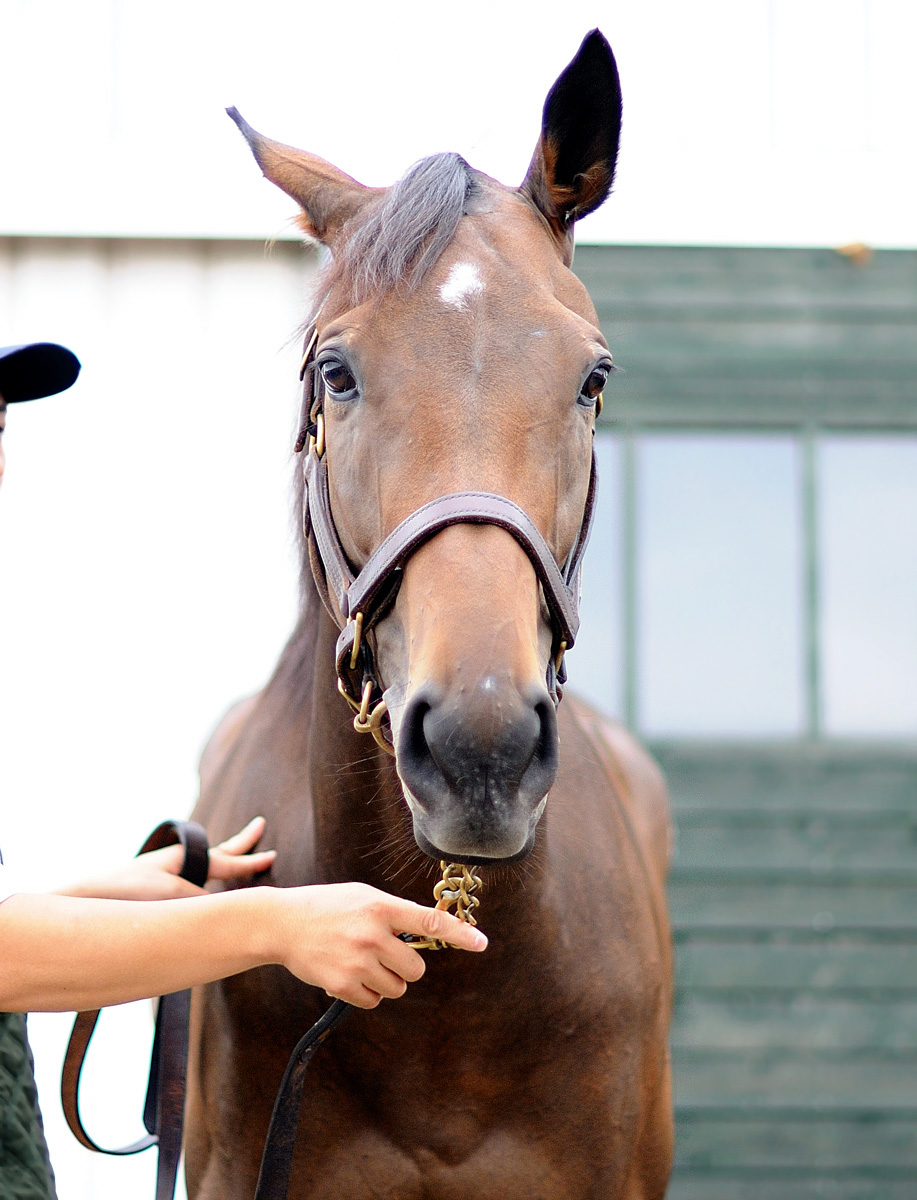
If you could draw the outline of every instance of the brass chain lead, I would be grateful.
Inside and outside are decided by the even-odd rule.
[[[443,877],[434,887],[435,908],[448,912],[454,905],[456,918],[473,926],[477,924],[474,911],[480,904],[480,896],[473,894],[482,888],[482,880],[472,867],[465,864],[449,863],[441,859],[440,866],[443,872]],[[430,949],[440,950],[450,948],[449,944],[439,939],[405,937],[412,947],[419,950]]]

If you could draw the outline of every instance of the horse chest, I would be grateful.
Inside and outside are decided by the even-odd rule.
[[[528,1152],[514,1151],[513,1158],[545,1158],[532,1172],[537,1180],[551,1176],[551,1163],[561,1162],[566,1176],[573,1168],[568,1148],[590,1145],[593,1161],[602,1161],[615,1139],[615,1130],[633,1123],[643,1057],[638,1048],[654,1018],[653,988],[643,988],[639,995],[604,985],[589,987],[572,1006],[565,995],[530,995],[526,1005],[509,981],[505,994],[466,996],[456,1003],[432,994],[424,996],[422,985],[392,1008],[355,1016],[319,1068],[317,1095],[323,1108],[339,1104],[356,1112],[355,1128],[372,1131],[395,1151],[427,1169],[434,1163],[453,1178],[486,1162],[488,1179],[501,1177],[494,1167],[509,1145],[528,1146]],[[542,1195],[530,1186],[525,1195]]]
[[[338,1154],[326,1156],[311,1177],[300,1173],[294,1180],[289,1200],[430,1200],[591,1200],[619,1195],[613,1181],[616,1171],[611,1162],[599,1167],[598,1183],[594,1160],[589,1166],[582,1147],[568,1147],[566,1154],[557,1154],[554,1147],[539,1146],[523,1131],[502,1130],[481,1140],[472,1152],[458,1161],[449,1161],[453,1156],[420,1145],[405,1151],[377,1132],[360,1130]]]
[[[296,1196],[300,1200],[347,1196],[349,1200],[513,1200],[584,1200],[617,1195],[640,1119],[637,1061],[618,1045],[603,1052],[559,1031],[550,1046],[543,1043],[540,1063],[517,1044],[470,1044],[446,1031],[439,1047],[425,1042],[391,1044],[383,1035],[333,1048],[316,1072],[302,1127],[310,1148]]]

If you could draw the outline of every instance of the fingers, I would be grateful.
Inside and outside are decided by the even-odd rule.
[[[263,833],[265,825],[265,817],[257,816],[250,821],[243,829],[214,848],[230,855],[242,855],[250,851],[257,843]]]
[[[133,861],[144,869],[154,869],[175,875],[179,875],[184,858],[184,851],[181,845],[175,844],[154,851],[150,851],[140,855]]]
[[[365,1009],[374,1009],[381,1003],[382,996],[361,984],[359,984],[339,994],[334,991],[326,990],[326,994],[335,999],[342,999],[355,1006]]]
[[[249,855],[231,855],[217,847],[210,851],[210,860],[209,879],[230,879],[241,878],[270,869],[276,857],[276,851],[264,851]]]
[[[187,898],[205,895],[205,890],[177,875],[173,877],[173,880],[167,892],[163,890],[161,898]]]
[[[399,930],[419,936],[439,939],[457,948],[472,951],[483,951],[488,944],[486,936],[478,929],[444,911],[413,904],[407,901],[402,901],[402,910],[398,912]]]
[[[426,969],[426,964],[423,955],[406,943],[396,938],[391,946],[386,942],[385,950],[381,958],[383,965],[397,975],[398,979],[404,983],[405,989],[407,984],[417,982],[423,975]]]
[[[400,975],[375,962],[343,972],[339,978],[332,981],[325,988],[327,994],[364,1008],[374,1008],[384,999],[397,999],[404,995],[408,985]]]
[[[257,843],[264,831],[265,819],[260,816],[250,821],[241,831],[211,849],[210,854],[210,868],[208,878],[224,880],[242,878],[270,869],[276,857],[276,851],[263,851],[252,854],[248,853]]]

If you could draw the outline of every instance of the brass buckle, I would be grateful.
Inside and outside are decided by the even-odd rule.
[[[319,411],[316,415],[315,421],[316,429],[316,435],[310,435],[309,444],[309,448],[310,452],[314,450],[317,458],[321,459],[325,451],[325,426],[323,412]]]
[[[355,624],[354,641],[350,659],[350,670],[356,669],[362,638],[364,615],[360,610],[353,619]]]
[[[559,645],[558,651],[554,662],[555,674],[559,674],[562,666],[565,653],[568,645],[566,639],[562,639]]]
[[[306,346],[300,366],[299,373],[299,380],[303,380],[315,347],[318,337],[317,323],[313,329],[311,336]]]

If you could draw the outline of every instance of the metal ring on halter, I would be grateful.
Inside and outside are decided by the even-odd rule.
[[[338,692],[343,697],[354,712],[358,714],[361,708],[360,703],[354,700],[347,691],[343,679],[338,675],[337,684]]]
[[[379,701],[368,715],[364,715],[362,706],[360,711],[354,718],[353,725],[356,732],[361,733],[371,733],[377,744],[391,757],[395,757],[395,749],[384,737],[382,722],[388,710],[384,699]],[[372,681],[368,681],[367,688],[370,693],[373,685]],[[364,699],[367,694],[364,690]]]
[[[325,449],[325,426],[323,413],[320,409],[316,414],[315,419],[316,435],[310,435],[309,446],[310,451],[314,450],[316,457],[320,459],[323,457]]]
[[[353,619],[355,624],[354,641],[350,661],[350,669],[355,671],[357,664],[362,638],[364,615],[363,611],[359,611]]]
[[[369,712],[369,706],[373,689],[375,685],[373,679],[366,679],[364,682],[360,704],[355,721],[355,729],[357,726],[357,721],[361,727],[366,725]],[[364,731],[360,728],[358,731]]]
[[[564,656],[567,649],[567,643],[566,639],[561,639],[555,659],[555,671],[559,677],[563,664]]]

